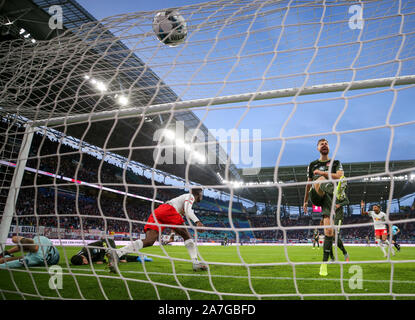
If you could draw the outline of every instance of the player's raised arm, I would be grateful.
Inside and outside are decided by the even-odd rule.
[[[369,213],[364,210],[365,204],[365,203],[362,199],[361,202],[361,213],[362,215],[366,215]]]
[[[185,199],[184,208],[184,212],[187,217],[199,227],[203,227],[204,226],[202,222],[198,218],[195,214],[193,209],[192,208],[193,202],[200,202],[202,199],[203,195],[203,191],[198,189],[198,191],[193,190],[191,196],[189,193],[189,197],[186,201]],[[203,230],[199,230],[202,234],[205,230],[201,229]]]
[[[308,206],[309,194],[310,189],[312,185],[309,183],[306,185],[305,192],[303,207],[304,213],[307,213]],[[310,178],[308,178],[307,182],[311,182],[313,180]]]
[[[328,171],[314,170],[313,174],[323,176],[327,179],[330,179],[337,180],[343,177],[344,175],[344,171],[341,163],[339,162],[341,161],[334,161],[333,164],[334,168],[336,171],[335,173],[331,173]]]

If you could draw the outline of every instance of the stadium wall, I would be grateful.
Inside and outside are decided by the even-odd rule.
[[[80,247],[90,243],[97,240],[88,240],[66,239],[50,239],[55,246],[73,246]],[[265,243],[248,242],[244,242],[243,246],[298,246],[310,246],[313,244],[310,242],[290,242],[286,244],[282,243],[271,243],[263,242]],[[198,242],[198,246],[220,246],[222,242]],[[124,246],[130,243],[130,241],[115,241],[116,246]],[[348,246],[367,246],[367,244],[363,242],[359,243],[352,243],[346,245]],[[401,243],[401,247],[415,247],[415,243],[411,243],[407,244]],[[173,242],[169,245],[178,246],[184,246],[184,242]],[[7,245],[14,245],[11,239],[12,238],[8,238],[6,244]],[[240,243],[230,243],[227,245],[234,246],[240,246]],[[156,241],[154,245],[156,246],[160,243]],[[371,242],[371,246],[375,246],[375,244]]]

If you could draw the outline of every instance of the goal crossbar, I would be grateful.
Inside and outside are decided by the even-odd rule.
[[[387,87],[392,85],[408,85],[415,84],[415,75],[407,75],[409,76],[392,77],[364,80],[349,82],[342,82],[304,87],[289,88],[234,95],[230,95],[217,97],[165,103],[148,106],[135,107],[94,113],[89,113],[70,116],[38,120],[31,123],[34,126],[55,126],[80,123],[87,121],[97,121],[110,120],[115,118],[119,119],[134,116],[147,116],[171,110],[177,111],[187,109],[214,105],[218,105],[258,100],[262,100],[306,95],[336,92],[347,90],[356,90]]]

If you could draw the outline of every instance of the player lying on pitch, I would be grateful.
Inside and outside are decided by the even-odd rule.
[[[71,265],[87,265],[91,263],[102,264],[106,262],[105,257],[108,252],[108,248],[116,248],[115,241],[109,238],[106,239],[104,238],[100,240],[90,243],[86,246],[81,249],[78,253],[71,257]],[[127,255],[120,257],[120,262],[141,262],[141,257],[133,255]],[[152,259],[145,256],[143,260],[147,262],[152,261]]]
[[[0,268],[18,268],[26,266],[28,267],[37,266],[45,266],[45,262],[47,266],[58,264],[60,256],[58,251],[47,237],[41,236],[37,236],[32,239],[19,236],[13,236],[12,240],[16,245],[2,253],[2,258],[0,258]],[[23,255],[13,256],[13,254],[18,252],[23,252]]]
[[[146,236],[145,240],[137,240],[132,242],[128,245],[119,249],[113,250],[108,255],[110,271],[114,273],[118,271],[117,265],[120,258],[128,253],[137,253],[143,248],[152,246],[166,227],[157,225],[154,223],[182,226],[185,222],[183,215],[194,222],[198,228],[204,226],[194,213],[192,206],[194,202],[200,202],[203,197],[203,190],[200,188],[193,188],[190,193],[182,195],[171,200],[166,203],[159,206],[150,216],[144,228]],[[208,266],[198,261],[197,250],[196,245],[192,239],[188,230],[180,227],[174,228],[169,226],[175,233],[183,238],[185,247],[188,251],[193,264],[193,271],[206,270]],[[201,233],[205,230],[199,230]]]

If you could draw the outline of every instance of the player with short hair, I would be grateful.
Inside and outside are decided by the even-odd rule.
[[[365,203],[362,199],[361,202],[361,215],[369,215],[373,220],[374,224],[375,236],[376,240],[375,241],[377,246],[379,246],[383,253],[386,258],[387,254],[385,250],[385,246],[389,247],[390,243],[387,239],[388,234],[386,224],[386,213],[382,212],[379,204],[373,204],[373,210],[368,212],[364,211]],[[392,255],[396,255],[392,249]]]
[[[49,266],[57,264],[60,258],[59,252],[48,238],[43,236],[36,236],[32,239],[19,236],[13,236],[12,241],[17,245],[3,252],[3,258],[0,258],[0,268],[18,268],[26,266],[28,267],[37,266],[45,266],[45,262]],[[12,256],[12,254],[18,252],[23,252],[23,256]]]
[[[397,237],[400,232],[400,229],[395,225],[393,225],[391,229],[392,231],[392,244],[394,245],[398,252],[400,252],[400,244],[397,243]]]
[[[322,207],[323,226],[330,226],[330,217],[333,200],[343,201],[346,197],[345,193],[345,189],[347,185],[344,177],[344,173],[342,165],[340,161],[329,158],[329,145],[327,140],[323,138],[317,142],[317,149],[320,154],[319,159],[311,162],[307,169],[308,182],[314,181],[313,185],[310,183],[306,185],[303,209],[307,213],[309,198],[313,205]],[[324,228],[323,262],[320,268],[320,275],[327,276],[327,264],[332,248],[334,237],[334,228]],[[341,205],[336,209],[334,223],[336,224],[343,219],[343,210]],[[327,179],[340,180],[335,189],[333,182],[329,182]],[[343,246],[342,241],[338,242],[339,248]],[[346,251],[345,259],[348,261],[348,256]]]
[[[193,265],[193,271],[206,270],[208,266],[198,261],[196,244],[191,238],[189,231],[185,228],[179,227],[185,224],[183,217],[184,216],[194,222],[197,227],[204,227],[203,223],[196,217],[192,208],[193,202],[200,202],[203,197],[203,190],[200,188],[193,188],[188,194],[184,194],[171,200],[166,203],[159,206],[150,216],[144,228],[146,235],[145,240],[137,240],[119,249],[114,250],[108,255],[110,271],[117,272],[117,264],[121,256],[131,252],[138,252],[143,248],[152,246],[162,232],[167,227],[157,225],[154,223],[174,225],[179,226],[175,228],[169,227],[177,234],[181,236],[184,240],[184,244],[190,255]],[[199,230],[201,233],[205,230]]]

